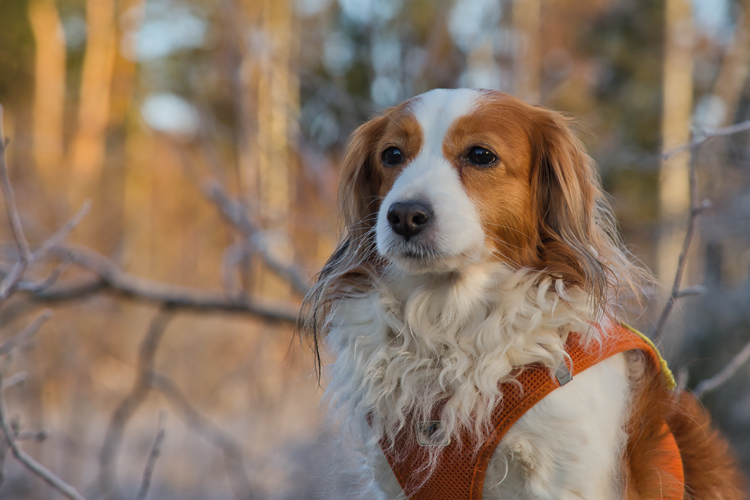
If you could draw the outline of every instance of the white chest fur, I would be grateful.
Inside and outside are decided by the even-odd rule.
[[[458,280],[400,283],[397,289],[383,287],[360,298],[343,300],[332,315],[328,346],[336,356],[328,392],[333,412],[351,425],[358,436],[380,498],[403,498],[403,494],[379,447],[378,440],[403,424],[405,415],[414,409],[428,411],[445,391],[454,394],[441,417],[449,432],[489,415],[500,397],[497,384],[512,377],[513,367],[540,361],[553,369],[564,359],[564,338],[568,331],[582,332],[585,340],[596,342],[596,330],[588,327],[593,314],[585,314],[586,297],[571,297],[560,287],[522,271],[514,272],[502,267],[479,269]],[[617,355],[575,376],[572,382],[552,392],[523,416],[507,433],[491,459],[485,484],[484,499],[616,499],[619,492],[618,464],[625,435],[623,428],[629,392],[628,375],[624,355]],[[374,414],[376,422],[372,427],[364,422]]]
[[[618,468],[625,436],[624,427],[629,390],[627,371],[624,354],[619,354],[590,368],[577,376],[570,383],[554,391],[531,409],[510,429],[497,448],[488,467],[483,498],[487,500],[610,500],[620,498],[621,487]],[[385,499],[403,498],[403,493],[378,445],[368,450],[377,486],[378,495]]]

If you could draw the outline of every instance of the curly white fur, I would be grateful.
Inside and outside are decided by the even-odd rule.
[[[409,412],[426,418],[445,395],[450,395],[441,415],[441,438],[446,442],[464,427],[471,427],[480,435],[486,434],[492,411],[502,397],[498,383],[511,379],[514,368],[539,361],[554,371],[565,359],[564,344],[569,331],[584,332],[584,342],[595,341],[599,334],[588,322],[596,319],[584,295],[578,292],[571,296],[557,283],[525,270],[513,271],[504,265],[495,263],[470,266],[462,272],[443,275],[404,275],[393,269],[386,273],[371,292],[339,302],[329,318],[328,348],[336,355],[327,392],[337,415],[347,415],[360,425],[370,419],[360,430],[371,434],[367,442],[376,443],[384,435],[390,440],[404,426]]]

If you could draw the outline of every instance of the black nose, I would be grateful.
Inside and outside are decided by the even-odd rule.
[[[409,201],[405,202],[398,202],[391,205],[387,214],[387,219],[393,231],[402,236],[407,240],[421,232],[424,227],[426,227],[432,217],[432,211],[429,206],[423,203],[415,201]]]

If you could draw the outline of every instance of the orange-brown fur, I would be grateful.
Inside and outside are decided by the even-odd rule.
[[[532,207],[532,190],[529,182],[532,168],[532,151],[528,138],[529,132],[518,126],[518,117],[523,111],[522,107],[509,106],[500,110],[489,106],[457,120],[448,132],[443,151],[445,158],[453,158],[453,164],[471,198],[475,201],[483,223],[485,234],[489,235],[488,242],[493,247],[495,257],[518,267],[536,267],[536,223]],[[473,167],[466,159],[466,151],[477,145],[487,148],[497,156],[501,166],[491,169],[481,169]]]
[[[685,391],[673,391],[668,388],[661,373],[650,369],[635,388],[627,430],[628,438],[624,459],[623,472],[625,483],[625,499],[630,500],[660,499],[664,493],[677,486],[660,469],[660,463],[666,458],[659,445],[665,433],[663,425],[665,421],[674,436],[681,454],[685,479],[684,500],[738,500],[746,498],[746,485],[726,440],[710,424],[710,418],[693,395]]]

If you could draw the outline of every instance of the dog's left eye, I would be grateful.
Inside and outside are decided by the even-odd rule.
[[[467,157],[469,161],[475,164],[485,166],[494,163],[498,158],[490,151],[485,148],[477,146],[471,148]]]

